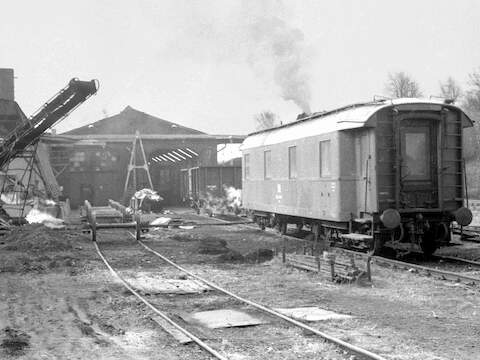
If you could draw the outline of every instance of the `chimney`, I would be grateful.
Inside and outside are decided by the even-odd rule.
[[[3,99],[10,100],[14,101],[14,70],[12,69],[0,68],[0,99]]]

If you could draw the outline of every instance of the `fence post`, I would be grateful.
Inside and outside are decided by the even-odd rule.
[[[371,277],[371,257],[370,255],[367,259],[367,277],[369,282],[371,282],[372,278]]]
[[[331,258],[329,261],[330,263],[331,277],[331,281],[334,281],[335,277],[335,260]]]
[[[92,235],[92,242],[96,242],[97,228],[96,218],[96,214],[94,210],[93,212],[91,209],[90,218],[91,223],[90,223]]]
[[[141,238],[141,221],[140,214],[138,213],[135,214],[136,232],[136,239],[138,242]]]

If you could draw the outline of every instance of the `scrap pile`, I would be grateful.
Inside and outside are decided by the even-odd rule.
[[[164,200],[157,192],[151,189],[145,188],[135,192],[131,200],[130,207],[132,209],[132,213],[139,210],[144,213],[150,213],[153,209],[158,210],[160,202]]]

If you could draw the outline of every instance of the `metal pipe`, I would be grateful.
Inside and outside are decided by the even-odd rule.
[[[177,162],[176,160],[167,154],[164,154],[162,155],[171,161],[175,163],[176,162]]]
[[[158,155],[159,158],[164,159],[162,160],[169,162],[167,161],[171,161],[171,160],[167,158],[163,155]]]
[[[193,158],[192,155],[186,152],[181,149],[177,149],[177,150],[186,156],[190,158]]]
[[[186,148],[186,150],[193,154],[193,155],[198,156],[199,154],[189,148]]]
[[[186,160],[186,158],[180,154],[179,155],[176,151],[172,150],[172,153],[184,160]]]
[[[178,161],[182,161],[182,158],[176,156],[170,152],[167,154],[172,157],[176,160]]]

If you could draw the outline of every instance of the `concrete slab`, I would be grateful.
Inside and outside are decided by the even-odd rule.
[[[197,322],[204,326],[212,329],[219,328],[253,326],[261,324],[265,322],[246,313],[238,310],[228,309],[222,309],[220,310],[206,311],[189,314],[184,320],[191,322]]]
[[[144,292],[154,294],[162,293],[175,294],[189,294],[200,293],[211,290],[208,286],[201,283],[195,280],[168,279],[146,273],[140,273],[135,277],[127,277],[124,279],[135,288]]]
[[[175,338],[176,340],[182,344],[186,344],[194,341],[175,327],[159,316],[153,316],[152,319],[167,332]]]
[[[282,314],[293,318],[299,320],[307,321],[309,322],[331,320],[338,320],[349,319],[353,317],[349,315],[340,314],[330,311],[318,308],[319,307],[300,307],[298,308],[276,308],[275,310]]]

